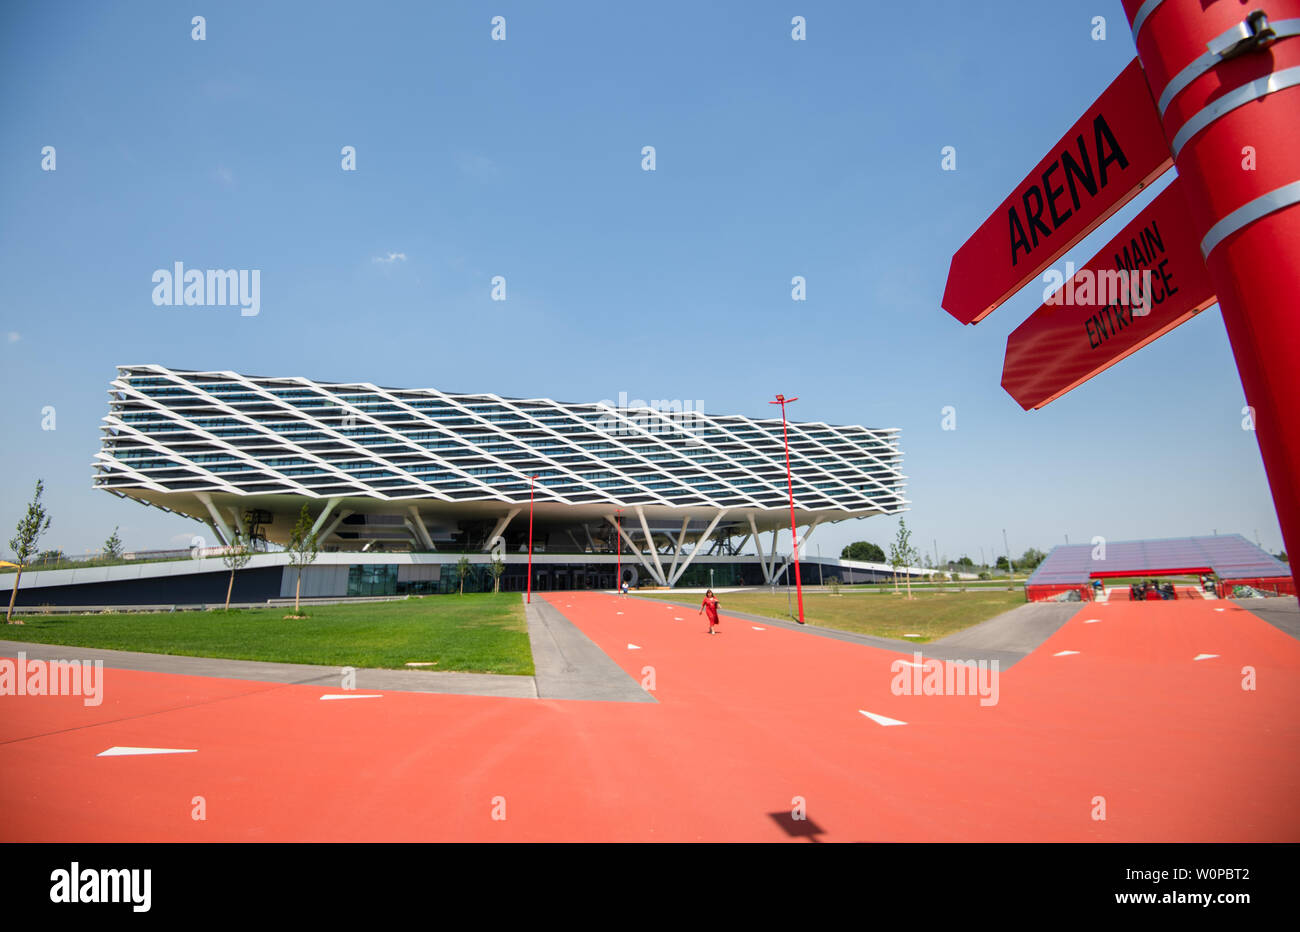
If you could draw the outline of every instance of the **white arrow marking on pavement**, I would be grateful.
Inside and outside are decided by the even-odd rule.
[[[1216,654],[1202,653],[1193,658],[1194,661],[1198,661],[1206,659],[1212,659],[1220,656]]]
[[[621,612],[616,612],[617,615],[623,615],[624,613],[620,611]]]
[[[757,626],[752,626],[753,630],[761,631],[765,630],[765,628]]]
[[[862,710],[859,710],[861,714],[867,717],[881,726],[894,726],[907,724],[906,722],[894,719]]]
[[[1093,618],[1084,621],[1083,624],[1099,623],[1101,619]]]
[[[633,650],[642,649],[639,646],[631,643],[630,642],[627,646],[629,650]]]
[[[1227,610],[1223,608],[1222,608],[1215,608],[1214,610],[1217,612],[1223,612]]]
[[[327,694],[319,697],[322,701],[327,700],[363,699],[374,698],[382,698],[382,694]]]
[[[147,747],[113,746],[95,756],[101,757],[130,756],[190,753],[196,753],[197,749],[152,748]]]
[[[1063,650],[1056,653],[1052,656],[1059,657],[1073,655],[1078,654],[1080,651],[1070,650]]]

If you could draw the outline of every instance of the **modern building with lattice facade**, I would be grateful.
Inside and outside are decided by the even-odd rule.
[[[779,579],[790,556],[777,556],[779,533],[789,542],[790,510],[782,420],[711,414],[662,403],[634,409],[602,403],[582,404],[347,383],[134,365],[117,367],[94,467],[95,487],[202,522],[222,545],[239,535],[266,545],[284,544],[306,503],[323,552],[364,552],[371,567],[376,554],[395,554],[395,563],[439,565],[471,553],[479,565],[493,552],[507,562],[506,588],[523,588],[531,502],[535,588],[613,588],[615,567],[653,584],[762,584]],[[898,430],[793,421],[787,426],[795,517],[803,547],[819,524],[905,511]]]

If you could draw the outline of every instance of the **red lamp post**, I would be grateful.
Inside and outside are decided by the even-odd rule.
[[[791,518],[793,559],[796,583],[798,607],[798,623],[805,624],[804,612],[798,556],[798,540],[796,528],[791,475],[785,405],[798,400],[797,397],[787,398],[780,394],[776,394],[776,400],[768,403],[782,405],[783,436],[787,469],[787,480]]]
[[[529,525],[528,548],[528,567],[527,590],[526,602],[531,604],[531,583],[532,579],[531,568],[532,547],[533,533],[533,505],[534,497],[533,486],[536,475],[530,475],[530,504]]]

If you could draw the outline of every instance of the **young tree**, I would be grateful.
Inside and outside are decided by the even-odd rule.
[[[500,578],[504,572],[505,568],[504,561],[497,559],[490,564],[490,568],[494,581],[494,593],[500,593],[499,584]]]
[[[123,552],[123,545],[118,533],[119,526],[116,526],[111,536],[106,540],[103,549],[105,560],[120,560]]]
[[[910,544],[911,532],[906,528],[905,521],[900,518],[897,538],[890,544],[890,565],[894,568],[895,578],[895,592],[898,592],[897,581],[899,567],[905,568],[917,559],[915,551]],[[910,588],[910,573],[905,573],[908,591],[908,598],[911,599]]]
[[[314,561],[318,554],[318,544],[317,535],[312,529],[314,522],[305,503],[301,510],[299,518],[292,532],[287,549],[291,565],[297,569],[297,577],[295,591],[295,616],[299,614],[299,607],[302,569]]]
[[[471,565],[467,556],[462,555],[456,565],[456,569],[459,580],[460,589],[458,594],[463,595],[464,580],[471,570]]]
[[[37,544],[40,537],[50,526],[50,519],[41,501],[43,490],[43,482],[39,479],[36,484],[34,498],[28,506],[26,514],[16,527],[16,537],[9,541],[9,545],[16,557],[17,569],[6,618],[8,624],[23,624],[23,621],[13,622],[12,614],[21,578],[22,569],[38,551]]]
[[[236,529],[231,545],[222,556],[223,563],[231,570],[225,607],[228,612],[233,588],[233,582],[236,571],[248,563],[253,555],[251,548],[245,543],[240,532]]]

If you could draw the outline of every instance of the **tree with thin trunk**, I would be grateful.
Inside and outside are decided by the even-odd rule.
[[[307,505],[304,503],[297,522],[291,533],[290,541],[287,547],[290,563],[297,571],[294,615],[299,616],[301,577],[303,568],[315,561],[318,554],[318,542],[317,535],[313,529],[313,521]]]
[[[890,563],[894,570],[895,576],[895,592],[898,592],[897,578],[900,567],[905,569],[915,557],[915,552],[910,543],[911,533],[906,527],[904,520],[900,518],[898,534],[896,538],[890,545]],[[907,582],[908,598],[912,598],[910,591],[910,573],[904,573]]]
[[[467,556],[462,556],[457,563],[456,568],[459,579],[460,590],[459,594],[463,596],[465,577],[470,573],[471,565]]]
[[[115,526],[113,533],[106,541],[103,550],[105,560],[120,560],[123,552],[123,545],[118,533],[119,527]]]
[[[11,624],[23,624],[22,620],[15,622],[12,616],[23,568],[38,551],[37,544],[40,537],[50,526],[50,519],[41,501],[43,490],[43,482],[39,479],[36,484],[34,498],[28,506],[26,514],[16,527],[16,537],[9,541],[9,545],[16,558],[17,573],[14,581],[5,622]]]
[[[244,540],[240,532],[236,529],[231,545],[222,556],[223,563],[231,570],[224,610],[229,611],[235,573],[239,569],[243,568],[251,559],[253,552]]]
[[[505,568],[503,560],[497,559],[490,564],[490,568],[494,581],[494,593],[499,593],[500,578],[504,572]]]

